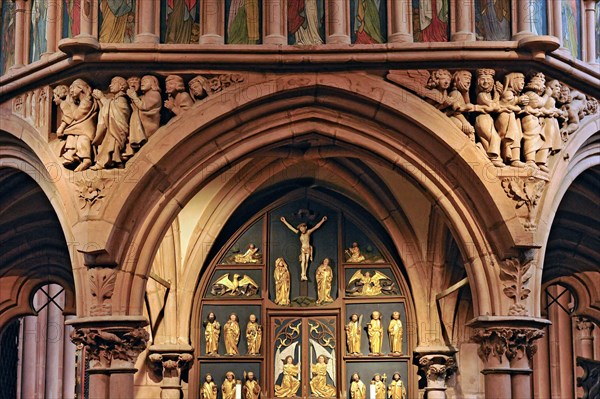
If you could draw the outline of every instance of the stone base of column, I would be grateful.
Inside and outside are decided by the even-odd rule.
[[[537,36],[536,35],[529,31],[524,31],[516,33],[512,36],[511,40],[516,41],[518,41],[526,37],[535,36]]]
[[[207,35],[202,35],[200,38],[200,44],[221,45],[225,44],[224,43],[224,37],[220,35],[212,34],[205,34]]]
[[[60,40],[58,44],[58,48],[65,53],[69,54],[80,53],[87,53],[96,51],[100,48],[100,44],[97,38],[93,36],[89,35],[79,35],[73,38],[68,38]]]
[[[414,42],[414,39],[412,34],[406,33],[394,33],[396,34],[391,34],[388,38],[388,43],[410,43]]]
[[[451,35],[451,41],[455,42],[458,41],[475,41],[476,39],[476,35],[472,32],[456,32]]]
[[[264,38],[263,42],[264,44],[277,45],[286,45],[287,43],[287,39],[285,36],[281,35],[269,35]]]
[[[347,35],[329,35],[327,38],[326,43],[329,44],[350,44],[351,42],[350,37]]]
[[[160,38],[158,35],[149,33],[140,33],[135,36],[135,43],[146,43],[155,44],[160,42]]]

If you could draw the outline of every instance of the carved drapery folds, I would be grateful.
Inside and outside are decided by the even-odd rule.
[[[554,79],[549,80],[541,73],[531,74],[528,79],[520,72],[505,73],[502,80],[494,69],[481,68],[476,71],[476,89],[471,88],[472,72],[466,70],[450,71],[443,69],[430,72],[425,70],[393,70],[388,73],[387,79],[416,93],[449,117],[456,126],[474,141],[496,167],[503,168],[508,166],[531,169],[530,176],[534,171],[548,172],[547,162],[549,156],[559,152],[570,134],[578,129],[581,119],[597,112],[598,102],[567,86]],[[476,95],[471,103],[470,92]]]
[[[478,353],[481,359],[487,363],[491,357],[495,357],[499,363],[503,363],[505,357],[510,362],[521,359],[525,356],[531,360],[538,349],[534,341],[542,337],[545,333],[541,330],[536,328],[527,328],[497,327],[499,328],[476,329],[471,340],[479,344]]]
[[[78,328],[74,329],[71,335],[71,340],[77,345],[81,345],[85,346],[90,362],[92,368],[107,368],[116,365],[112,362],[118,363],[121,365],[125,364],[132,368],[138,356],[146,347],[149,337],[148,331],[141,327],[118,327],[88,328]]]
[[[244,81],[244,76],[240,74],[215,74],[210,75],[198,75],[189,81],[187,91],[183,77],[176,75],[170,75],[165,78],[166,98],[163,102],[159,80],[156,76],[149,75],[127,78],[116,76],[112,78],[107,93],[93,87],[82,79],[76,79],[69,86],[62,84],[52,88],[53,101],[56,106],[56,136],[60,141],[59,156],[63,166],[78,172],[90,169],[94,170],[122,168],[161,126],[161,116],[164,108],[173,116],[181,115],[197,102]],[[40,114],[44,108],[38,105],[43,93],[49,94],[40,89],[28,97],[19,96],[14,100],[13,112],[27,119],[45,121]],[[35,102],[35,107],[30,105],[31,100]]]

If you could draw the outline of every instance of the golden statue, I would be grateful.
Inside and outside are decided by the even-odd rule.
[[[201,393],[201,399],[217,399],[217,387],[213,379],[211,374],[206,374],[205,379],[205,381],[202,386]]]
[[[278,258],[275,263],[275,268],[274,275],[276,296],[275,301],[276,305],[287,306],[290,304],[290,275],[287,263],[285,261],[283,258]]]
[[[333,271],[329,264],[331,259],[325,258],[320,266],[316,270],[315,278],[317,283],[317,296],[318,298],[316,302],[318,304],[333,302],[333,298],[331,296],[331,292],[333,276]]]
[[[233,313],[229,315],[229,320],[225,324],[223,328],[224,332],[224,341],[227,355],[235,355],[239,354],[238,346],[240,335],[240,327],[238,321],[237,315]]]
[[[218,347],[220,332],[220,323],[216,319],[214,312],[210,312],[207,317],[207,319],[204,323],[205,330],[206,352],[207,355],[218,355]]]
[[[396,372],[393,376],[392,381],[388,388],[388,399],[406,399],[406,389],[402,380],[400,373]]]
[[[284,361],[283,372],[283,378],[280,385],[275,385],[275,397],[279,398],[283,398],[294,397],[300,387],[300,382],[298,378],[300,371],[299,365],[293,365],[293,356],[287,356]]]
[[[348,353],[352,355],[361,355],[361,342],[362,328],[361,324],[362,314],[360,317],[356,314],[352,314],[348,323],[345,327],[347,344],[348,349]]]
[[[365,261],[366,259],[364,255],[362,255],[359,247],[357,242],[353,242],[351,247],[346,250],[345,252],[347,257],[346,261],[349,263],[361,263]]]
[[[379,271],[375,271],[372,273],[368,271],[363,274],[361,270],[357,270],[351,278],[347,286],[346,291],[347,295],[353,295],[374,296],[382,294],[396,294],[396,289],[392,279]]]
[[[386,376],[384,373],[382,377],[380,374],[375,374],[375,375],[372,380],[370,384],[375,386],[375,398],[373,399],[386,399],[386,388],[385,384]]]
[[[307,273],[309,262],[313,260],[313,248],[310,244],[310,235],[316,230],[328,219],[325,215],[313,228],[309,229],[306,223],[301,223],[295,228],[290,224],[286,220],[284,216],[279,219],[292,231],[296,234],[300,233],[301,252],[299,256],[299,260],[301,265],[301,281],[305,281],[308,280]]]
[[[240,274],[234,273],[233,276],[233,280],[230,280],[228,272],[214,282],[211,287],[211,294],[218,296],[228,295],[231,296],[252,296],[257,294],[259,290],[258,284],[253,279],[246,275],[244,275],[240,280]]]
[[[366,388],[365,384],[361,381],[358,373],[354,373],[351,378],[350,393],[352,399],[366,399]]]
[[[221,387],[222,399],[235,399],[236,387],[236,382],[234,372],[228,371]]]
[[[402,349],[403,327],[402,322],[400,319],[400,314],[397,310],[392,313],[392,318],[388,327],[389,340],[390,344],[390,353],[398,355],[402,354]]]
[[[248,244],[248,248],[244,254],[236,254],[233,259],[235,263],[240,263],[244,264],[251,263],[257,263],[261,261],[261,257],[259,253],[259,249],[252,243]]]
[[[250,355],[256,355],[260,354],[261,345],[262,341],[262,325],[258,324],[256,315],[252,314],[249,316],[249,320],[246,327],[246,335],[247,345],[248,351],[246,352]]]
[[[312,365],[311,366],[311,370],[312,378],[310,381],[311,392],[313,396],[320,397],[336,397],[336,390],[335,386],[329,385],[327,383],[327,360],[324,355],[320,355],[317,359],[317,363]]]
[[[244,399],[259,399],[261,391],[261,388],[259,384],[256,380],[253,372],[251,371],[246,375],[246,379],[242,390],[242,394]]]
[[[381,314],[377,311],[373,311],[371,315],[371,320],[368,324],[368,332],[370,347],[371,354],[376,355],[381,355],[383,336],[383,327],[381,321]]]

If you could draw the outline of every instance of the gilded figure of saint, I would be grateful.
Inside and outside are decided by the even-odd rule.
[[[224,341],[227,355],[235,355],[239,354],[238,345],[240,337],[240,327],[238,322],[238,318],[236,314],[232,313],[229,317],[229,320],[225,324],[223,328],[224,330]]]
[[[345,327],[347,344],[348,349],[348,353],[352,355],[361,355],[361,336],[362,332],[361,328],[361,320],[357,314],[352,314],[348,323]]]
[[[370,347],[371,354],[375,355],[379,355],[381,354],[383,338],[383,328],[381,320],[381,314],[377,311],[373,311],[371,315],[371,320],[367,326],[369,339]]]
[[[249,355],[256,355],[260,354],[261,345],[262,341],[262,327],[257,321],[256,315],[252,314],[249,316],[249,320],[246,327],[246,336],[248,352]]]
[[[393,376],[391,383],[388,388],[388,399],[406,399],[406,389],[402,380],[400,373],[396,372]]]
[[[300,368],[298,364],[293,364],[293,356],[287,356],[284,361],[283,372],[283,377],[280,385],[275,385],[275,397],[279,398],[283,398],[294,397],[300,387],[300,382],[298,378],[300,372]]]
[[[328,219],[325,215],[315,226],[309,229],[306,223],[301,223],[295,228],[283,217],[280,218],[281,222],[285,224],[290,230],[299,235],[301,246],[301,252],[299,256],[301,267],[301,281],[308,281],[307,273],[309,262],[313,260],[313,248],[310,244],[310,240],[311,234],[319,228]]]
[[[359,246],[357,242],[353,242],[351,247],[345,251],[345,252],[347,256],[347,262],[352,263],[361,263],[365,261],[366,260],[365,256],[361,254],[361,251]]]
[[[402,354],[403,325],[400,319],[400,314],[397,310],[392,313],[392,318],[389,324],[388,329],[389,338],[390,346],[390,350],[392,354]]]
[[[211,374],[206,374],[205,379],[205,381],[202,386],[201,393],[201,399],[217,399],[217,386],[215,383]]]
[[[275,299],[275,304],[283,306],[288,306],[290,303],[290,275],[287,263],[285,261],[283,258],[278,258],[276,261],[274,275],[276,296]]]
[[[320,397],[336,397],[336,390],[335,386],[327,384],[327,360],[324,355],[320,355],[317,359],[317,363],[312,365],[311,366],[311,370],[312,378],[310,381],[311,392],[313,396]]]
[[[333,276],[333,271],[330,265],[330,258],[325,258],[320,266],[316,270],[315,278],[317,283],[317,296],[318,298],[316,302],[318,304],[333,302],[333,298],[331,296],[331,292]]]
[[[372,381],[371,380],[371,385],[375,385],[375,398],[373,399],[387,399],[386,396],[386,391],[385,380],[386,378],[385,373],[382,377],[380,374],[375,374]]]
[[[218,355],[218,347],[220,332],[220,323],[216,319],[214,312],[210,312],[207,317],[207,319],[204,323],[205,332],[206,350],[206,355]]]
[[[247,249],[244,254],[237,254],[234,256],[234,260],[236,263],[240,263],[244,264],[249,263],[258,263],[260,260],[259,249],[252,243],[250,243]]]
[[[361,381],[358,373],[354,373],[351,378],[350,393],[352,399],[366,399],[366,388],[365,384]]]
[[[244,385],[242,389],[242,393],[243,399],[259,399],[261,391],[261,388],[252,371],[247,373],[246,378]]]
[[[222,399],[235,399],[236,386],[236,382],[234,373],[229,370],[226,374],[225,380],[223,382],[221,388],[222,395]]]

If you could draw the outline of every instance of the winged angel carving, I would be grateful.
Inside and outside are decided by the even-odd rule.
[[[396,294],[397,290],[392,279],[384,274],[378,271],[371,272],[367,270],[363,275],[362,270],[357,270],[351,278],[346,288],[346,293],[349,295],[359,296],[357,295],[370,296],[375,296],[383,294]]]
[[[240,279],[240,274],[234,273],[232,281],[230,278],[230,273],[226,273],[214,282],[211,287],[211,294],[218,296],[222,296],[226,295],[233,296],[253,296],[258,293],[259,287],[257,283],[249,276],[245,275]]]

